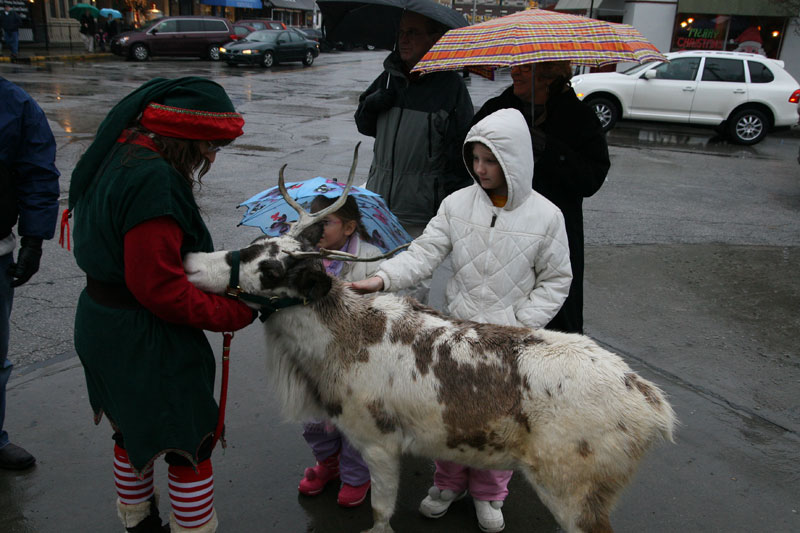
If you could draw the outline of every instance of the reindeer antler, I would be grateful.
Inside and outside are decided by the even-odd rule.
[[[331,258],[339,260],[354,262],[370,262],[390,257],[400,250],[408,247],[412,243],[406,243],[395,248],[381,255],[370,257],[359,257],[353,254],[337,250],[331,250],[323,248],[316,251],[292,252],[288,254],[292,257],[301,259],[317,257],[326,258]]]
[[[291,228],[287,233],[291,236],[297,236],[306,228],[331,213],[338,211],[345,203],[354,179],[358,160],[358,150],[361,143],[360,140],[355,147],[352,164],[346,185],[340,197],[331,205],[313,214],[308,212],[293,198],[289,194],[285,186],[284,171],[288,164],[284,164],[279,171],[279,180],[278,184],[280,192],[289,205],[297,211],[299,216],[298,221],[293,224]]]

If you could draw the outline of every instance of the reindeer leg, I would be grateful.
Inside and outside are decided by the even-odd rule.
[[[371,503],[373,511],[374,522],[373,527],[363,533],[392,533],[393,531],[389,523],[394,511],[399,483],[400,457],[401,457],[399,444],[391,441],[372,444],[364,448],[361,453],[369,468],[371,476]]]

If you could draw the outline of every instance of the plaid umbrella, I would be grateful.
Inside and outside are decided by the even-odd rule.
[[[491,78],[493,69],[537,62],[568,60],[576,65],[599,66],[622,62],[666,61],[665,57],[632,26],[614,23],[539,9],[530,9],[471,26],[448,31],[417,64],[412,71],[425,73],[444,70],[456,70],[466,68]]]

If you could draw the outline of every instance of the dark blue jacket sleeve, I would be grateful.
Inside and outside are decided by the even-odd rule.
[[[1,80],[0,93],[5,101],[0,107],[0,160],[9,171],[13,181],[19,218],[17,226],[18,235],[49,239],[53,237],[58,216],[59,184],[59,173],[55,166],[56,146],[55,140],[44,113],[35,101],[26,93],[6,80]]]

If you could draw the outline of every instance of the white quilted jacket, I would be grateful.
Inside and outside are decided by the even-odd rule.
[[[465,143],[480,142],[489,147],[502,166],[508,185],[508,200],[503,208],[494,207],[487,194],[477,183],[450,195],[442,203],[437,214],[428,224],[423,234],[414,241],[407,251],[382,263],[377,275],[383,279],[385,290],[403,290],[430,276],[436,268],[451,252],[454,275],[448,282],[445,295],[446,312],[454,317],[488,323],[538,328],[545,326],[557,312],[566,298],[572,278],[566,232],[562,214],[556,206],[532,189],[533,161],[530,136],[526,122],[516,109],[503,109],[485,118],[469,131]],[[468,167],[472,167],[470,155]]]

